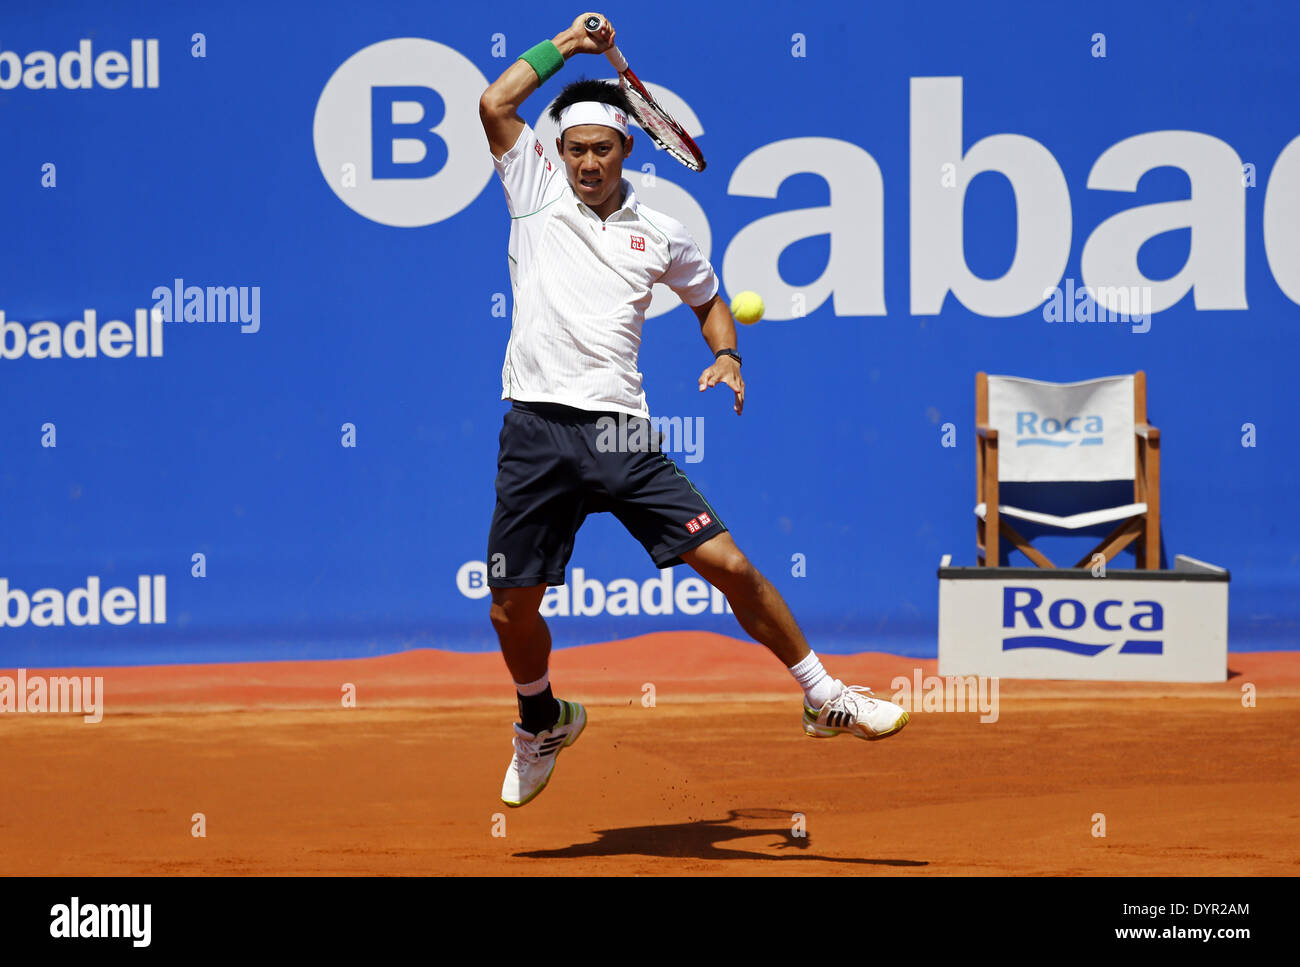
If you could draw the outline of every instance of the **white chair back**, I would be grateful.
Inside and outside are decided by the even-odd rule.
[[[1031,482],[1133,480],[1135,472],[1134,421],[1134,376],[1130,374],[1070,383],[1053,383],[1015,377],[988,375],[988,423],[998,430],[998,476],[1000,481]]]

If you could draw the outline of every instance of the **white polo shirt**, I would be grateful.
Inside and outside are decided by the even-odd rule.
[[[494,165],[505,191],[511,222],[508,253],[514,304],[512,329],[502,372],[502,399],[557,403],[588,410],[605,410],[649,417],[637,361],[645,315],[655,282],[667,284],[687,305],[698,306],[708,302],[720,288],[715,271],[683,225],[678,220],[638,202],[629,180],[623,178],[624,204],[604,222],[573,190],[564,171],[547,161],[533,130],[526,123],[516,143]]]

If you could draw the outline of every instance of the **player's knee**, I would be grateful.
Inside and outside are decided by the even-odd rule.
[[[529,608],[526,602],[507,598],[499,601],[493,601],[490,608],[490,620],[499,635],[525,632],[532,627],[537,618],[537,608]]]
[[[717,572],[719,580],[725,584],[727,588],[739,591],[756,584],[758,579],[758,573],[756,569],[744,554],[735,548],[724,553],[717,562]]]
[[[504,604],[493,602],[490,608],[490,620],[495,629],[500,633],[508,632],[511,627],[511,616],[510,609]]]

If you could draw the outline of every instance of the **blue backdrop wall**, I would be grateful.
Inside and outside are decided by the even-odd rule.
[[[501,418],[500,367],[509,329],[508,216],[477,117],[478,94],[527,47],[564,29],[579,11],[514,1],[494,4],[312,2],[7,5],[0,15],[0,594],[0,666],[358,656],[416,647],[495,649],[481,580]],[[704,427],[691,452],[672,454],[787,598],[818,650],[935,654],[939,556],[973,564],[973,383],[977,369],[1062,381],[1146,369],[1152,421],[1162,429],[1166,547],[1231,568],[1231,649],[1295,648],[1300,564],[1295,358],[1300,345],[1300,71],[1289,40],[1300,31],[1300,6],[1276,3],[936,3],[922,4],[714,4],[702,26],[696,3],[608,5],[626,55],[697,134],[710,165],[693,175],[639,138],[626,170],[640,197],[685,221],[720,272],[726,293],[753,288],[768,299],[768,319],[740,333],[749,403],[737,419],[726,390],[695,390],[709,356],[691,312],[658,295],[640,355],[651,411]],[[588,521],[571,562],[582,592],[547,599],[559,646],[682,627],[742,633],[678,568],[665,579],[612,517]],[[1053,321],[1048,294],[1087,286],[1144,288],[1152,313],[1129,321]],[[523,107],[532,124],[567,79],[613,76],[603,57],[576,58]],[[152,313],[180,286],[179,319],[153,323]],[[610,598],[627,602],[636,584],[637,613],[611,614]],[[80,356],[93,322],[95,356]]]

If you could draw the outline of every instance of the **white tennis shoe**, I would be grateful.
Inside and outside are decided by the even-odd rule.
[[[860,686],[845,686],[837,679],[835,683],[841,689],[838,695],[826,702],[820,710],[815,710],[804,703],[803,725],[806,735],[819,738],[833,737],[841,733],[847,733],[866,740],[877,740],[896,733],[908,723],[909,715],[901,706],[873,697],[871,689]]]
[[[514,742],[515,752],[504,779],[501,797],[506,806],[517,807],[527,804],[545,788],[554,769],[559,751],[576,741],[585,727],[586,715],[584,707],[579,703],[556,699],[561,711],[559,719],[551,729],[542,731],[534,735],[525,731],[516,723]]]

